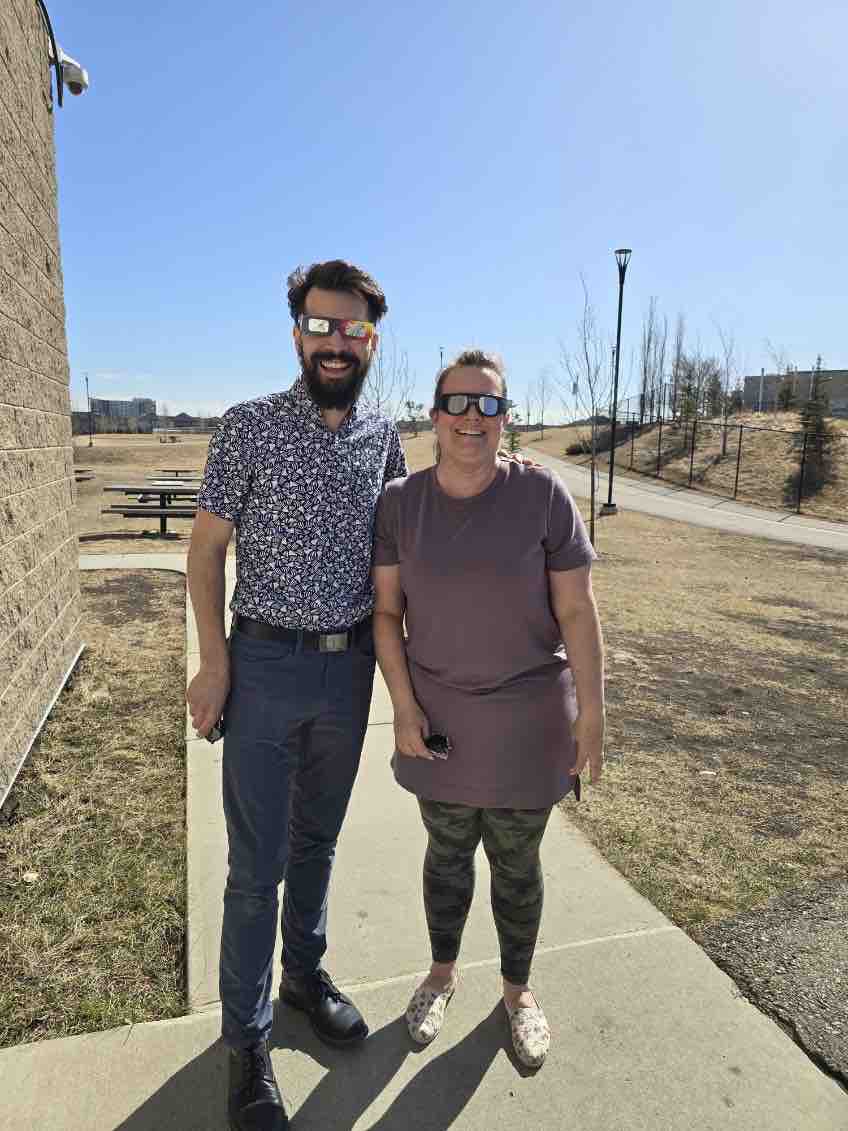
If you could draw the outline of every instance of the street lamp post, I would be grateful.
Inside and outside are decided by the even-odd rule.
[[[89,382],[88,373],[85,373],[85,379],[86,391],[88,408],[89,426],[89,447],[93,446],[93,419],[91,407],[91,402],[89,390]]]
[[[622,248],[615,251],[619,277],[619,292],[617,334],[615,352],[615,364],[612,417],[611,427],[608,493],[608,500],[603,506],[601,511],[602,515],[612,515],[617,513],[617,507],[613,500],[613,488],[615,453],[620,349],[623,294],[625,276],[632,249]]]
[[[444,369],[444,347],[440,345],[439,349],[440,355],[440,370]]]

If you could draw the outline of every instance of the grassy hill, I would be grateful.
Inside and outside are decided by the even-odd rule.
[[[726,456],[721,454],[722,427],[717,424],[698,423],[691,488],[726,497],[733,497],[740,425],[744,425],[737,500],[775,509],[794,508],[799,456],[792,434],[801,428],[798,412],[770,414],[740,413],[729,420]],[[616,474],[656,476],[659,448],[661,480],[686,486],[689,478],[691,430],[663,423],[661,443],[658,425],[648,425],[632,441],[617,445]],[[805,476],[806,489],[801,512],[848,522],[848,420],[833,420],[832,479],[813,494]],[[568,446],[589,433],[587,427],[565,426],[544,429],[544,439],[537,433],[522,434],[522,448],[529,453],[536,449],[562,457]],[[588,456],[569,456],[574,463],[588,464]],[[601,466],[608,467],[606,452],[600,458]]]

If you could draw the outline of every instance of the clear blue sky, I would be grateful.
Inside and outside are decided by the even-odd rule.
[[[740,364],[750,373],[770,364],[764,343],[769,338],[804,369],[821,353],[826,367],[848,367],[846,320],[848,139],[846,131],[848,12],[843,4],[714,0],[713,4],[532,3],[380,3],[136,4],[48,0],[57,39],[90,71],[91,89],[56,113],[60,216],[73,394],[79,400],[85,370],[97,395],[149,395],[175,409],[210,411],[290,384],[296,370],[284,297],[284,277],[296,265],[339,255],[365,265],[385,286],[396,343],[408,352],[420,400],[429,395],[441,345],[450,353],[471,342],[503,353],[517,399],[545,365],[557,366],[560,339],[573,341],[584,274],[604,331],[614,336],[617,293],[614,247],[634,248],[625,288],[622,361],[637,344],[642,316],[653,294],[672,325],[679,310],[686,314],[690,344],[716,350],[715,319],[736,334]]]

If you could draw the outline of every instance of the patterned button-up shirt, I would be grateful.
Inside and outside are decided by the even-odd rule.
[[[211,441],[197,507],[236,524],[236,587],[230,608],[246,616],[285,627],[326,631],[350,627],[373,612],[374,597],[370,571],[374,519],[377,501],[385,482],[408,473],[396,426],[382,415],[354,406],[336,433],[327,428],[301,377],[290,390],[240,404],[228,410]]]

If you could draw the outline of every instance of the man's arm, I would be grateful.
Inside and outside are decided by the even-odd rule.
[[[188,557],[187,578],[198,634],[200,658],[200,668],[188,687],[187,698],[195,730],[204,737],[218,721],[230,690],[229,656],[224,627],[225,575],[226,553],[235,524],[199,508],[194,521]]]
[[[602,770],[605,721],[602,635],[591,583],[591,572],[589,565],[562,571],[550,570],[548,574],[551,604],[561,632],[574,677],[578,704],[578,717],[573,727],[577,748],[577,760],[571,772],[580,773],[589,763],[592,783],[598,782]]]

